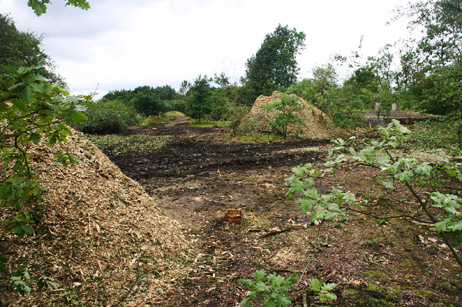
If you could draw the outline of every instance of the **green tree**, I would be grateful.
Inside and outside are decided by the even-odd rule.
[[[47,5],[50,4],[50,0],[28,0],[28,6],[30,6],[33,10],[36,15],[39,16],[47,12]],[[64,5],[69,6],[71,6],[78,7],[82,9],[86,10],[90,8],[88,1],[84,0],[65,0],[66,4]]]
[[[0,73],[8,73],[7,69],[2,66],[5,65],[19,67],[29,67],[33,66],[40,67],[40,74],[46,77],[49,81],[54,82],[62,83],[59,77],[52,72],[53,66],[51,60],[48,55],[43,52],[40,46],[41,44],[41,38],[32,33],[19,31],[16,27],[13,20],[9,16],[0,14]]]
[[[462,75],[462,0],[441,0],[437,1],[425,0],[412,5],[407,13],[413,18],[412,25],[425,30],[424,35],[402,57],[403,70],[402,75],[403,82],[406,86],[402,91],[407,100],[407,104],[434,114],[446,114],[462,110],[462,85],[460,76]]]
[[[149,116],[150,115],[158,115],[164,112],[165,108],[161,98],[158,92],[156,92],[154,88],[147,86],[141,86],[136,88],[132,92],[133,96],[132,97],[131,102],[134,107],[140,114]]]
[[[305,46],[304,41],[306,35],[302,32],[297,32],[296,28],[290,29],[286,26],[278,25],[274,32],[266,35],[265,40],[256,54],[247,60],[246,76],[244,80],[246,84],[254,93],[255,97],[261,94],[266,95],[271,95],[272,91],[276,90],[285,89],[296,82],[299,69],[297,65],[296,56]]]
[[[187,100],[187,113],[192,117],[200,121],[204,118],[204,116],[211,112],[211,99],[212,89],[210,84],[211,80],[206,76],[202,77],[200,74],[191,87],[190,87]]]

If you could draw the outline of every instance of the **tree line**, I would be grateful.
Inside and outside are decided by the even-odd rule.
[[[193,81],[183,81],[178,91],[167,85],[155,88],[147,85],[127,90],[115,90],[102,97],[98,104],[110,103],[124,106],[121,110],[128,108],[143,116],[159,115],[169,111],[180,111],[196,119],[233,120],[247,111],[259,95],[270,95],[275,90],[295,94],[305,99],[329,115],[337,126],[348,127],[359,125],[366,111],[374,109],[378,116],[386,116],[390,112],[392,104],[396,104],[399,108],[439,115],[456,114],[462,111],[462,66],[461,62],[462,40],[461,0],[424,0],[397,12],[397,17],[407,16],[412,18],[411,27],[425,30],[421,38],[408,40],[397,49],[390,45],[384,46],[377,55],[363,59],[360,46],[350,57],[335,55],[329,63],[314,68],[312,77],[299,80],[297,57],[305,47],[306,34],[294,28],[278,25],[272,33],[267,34],[259,49],[247,60],[245,74],[238,83],[231,83],[224,73],[211,77],[201,74]],[[40,38],[33,34],[18,31],[9,16],[1,16],[0,22],[2,41],[0,63],[15,66],[44,66],[43,73],[52,82],[63,82],[54,72],[50,59],[40,48]],[[339,78],[339,72],[346,69],[348,73],[346,78]],[[67,5],[80,5],[78,1],[67,1]],[[39,0],[34,9],[46,4]],[[89,4],[85,0],[83,9]]]

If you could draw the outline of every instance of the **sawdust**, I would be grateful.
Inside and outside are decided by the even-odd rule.
[[[295,112],[304,122],[302,128],[303,132],[299,136],[304,138],[321,139],[330,138],[335,135],[335,130],[329,117],[322,111],[305,100],[293,94],[289,95],[294,97],[304,106],[300,112]],[[267,111],[263,106],[282,97],[283,93],[278,91],[274,91],[271,96],[264,96],[262,95],[257,98],[253,106],[246,117],[242,120],[241,128],[245,130],[252,130],[264,133],[269,132],[268,125],[271,118],[274,118],[274,113]],[[299,127],[289,125],[288,130],[288,134],[294,134]]]
[[[65,144],[50,147],[41,144],[31,149],[31,167],[39,172],[40,183],[47,188],[38,204],[43,216],[35,227],[35,233],[22,239],[10,234],[1,233],[0,247],[8,259],[7,268],[10,273],[20,264],[26,263],[32,279],[38,280],[42,276],[52,278],[59,288],[54,290],[46,287],[39,291],[34,284],[32,293],[24,296],[1,286],[1,295],[12,305],[26,306],[41,305],[62,305],[111,306],[124,302],[132,304],[155,300],[167,291],[180,275],[181,264],[187,259],[187,243],[178,223],[162,215],[154,201],[139,184],[127,177],[81,133],[74,131]],[[70,152],[81,161],[66,168],[56,163],[54,155],[58,151]],[[10,213],[2,209],[1,218]]]

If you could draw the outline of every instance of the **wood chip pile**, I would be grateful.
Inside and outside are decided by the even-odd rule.
[[[11,273],[19,264],[26,263],[32,279],[38,280],[42,276],[53,278],[59,289],[52,290],[47,287],[39,291],[34,284],[32,294],[23,296],[1,287],[0,295],[14,306],[68,306],[114,306],[124,302],[139,303],[154,300],[167,290],[180,275],[180,263],[186,259],[187,243],[177,222],[165,217],[156,206],[153,200],[140,185],[127,177],[81,133],[74,131],[67,143],[52,148],[42,145],[31,149],[32,168],[38,170],[41,183],[47,188],[39,204],[43,216],[38,224],[34,235],[20,239],[10,234],[1,234],[0,247],[9,260],[7,267]],[[81,161],[66,168],[55,164],[54,155],[58,150],[71,153]],[[0,218],[7,213],[0,211]]]
[[[299,136],[314,139],[323,139],[332,137],[334,133],[331,119],[323,112],[300,97],[293,94],[289,95],[295,97],[303,104],[303,109],[299,112],[295,113],[301,118],[304,119],[303,127],[300,127],[304,132]],[[268,132],[268,124],[271,118],[274,117],[274,113],[268,112],[263,106],[273,101],[281,99],[283,93],[276,91],[274,91],[271,96],[259,96],[248,114],[242,122],[241,127],[244,130],[250,130],[262,133]],[[288,134],[295,134],[296,127],[289,125],[288,130]]]

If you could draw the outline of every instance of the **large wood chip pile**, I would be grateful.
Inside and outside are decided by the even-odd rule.
[[[23,296],[3,288],[0,294],[13,305],[28,306],[57,305],[113,306],[123,302],[140,302],[154,300],[168,289],[180,274],[180,263],[186,259],[187,243],[177,222],[162,215],[152,199],[139,184],[125,176],[114,164],[80,133],[75,131],[65,144],[52,147],[41,145],[31,149],[32,168],[38,171],[41,183],[47,188],[39,205],[43,214],[34,235],[19,239],[14,235],[1,233],[0,247],[9,259],[8,268],[10,272],[22,263],[27,263],[32,278],[37,280],[42,276],[53,278],[59,289],[52,290],[47,287],[39,291],[33,288],[32,294]],[[71,153],[81,161],[66,168],[56,163],[54,155],[58,150]],[[0,217],[9,213],[0,211]]]
[[[323,139],[332,137],[334,135],[334,131],[331,119],[323,112],[305,100],[291,93],[291,96],[296,97],[303,106],[302,110],[296,114],[304,120],[303,126],[301,128],[304,132],[299,136],[303,137],[317,139]],[[241,125],[244,130],[251,130],[263,133],[268,132],[268,125],[271,118],[274,118],[274,113],[268,112],[263,106],[273,101],[281,99],[282,93],[277,91],[274,91],[271,96],[259,96],[248,114],[244,119]],[[289,134],[295,134],[295,130],[301,127],[295,127],[289,124],[288,129]]]

